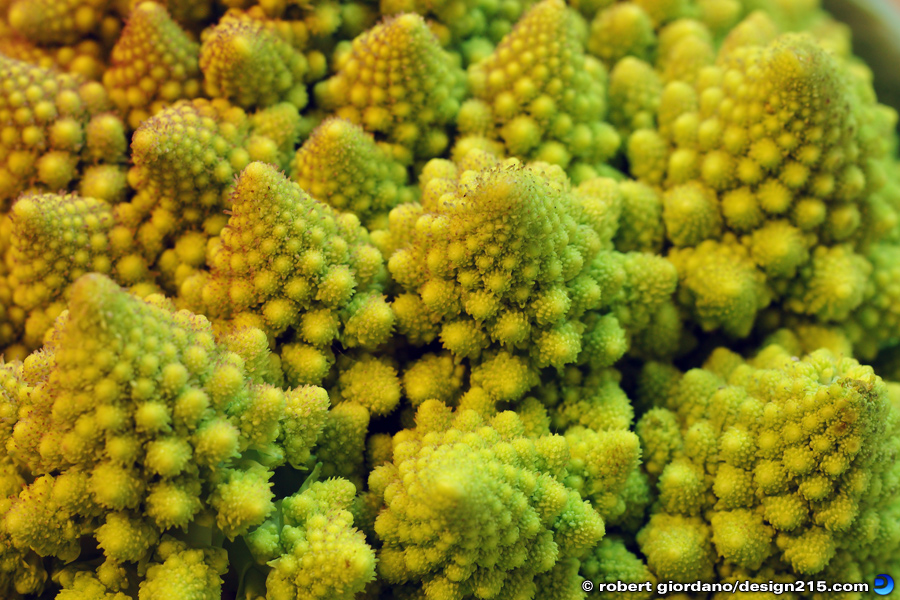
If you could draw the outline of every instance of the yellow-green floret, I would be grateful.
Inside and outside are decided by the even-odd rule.
[[[310,485],[307,489],[279,501],[277,513],[246,538],[255,560],[262,564],[268,563],[272,568],[266,580],[266,597],[275,600],[292,600],[299,597],[314,599],[352,600],[375,576],[376,560],[374,551],[367,545],[364,535],[353,526],[353,516],[349,510],[357,491],[352,484],[342,479],[330,479]]]
[[[670,81],[659,98],[658,128],[638,129],[629,140],[629,157],[634,175],[663,188],[663,220],[668,241],[677,248],[669,254],[679,271],[682,303],[705,330],[721,329],[734,336],[747,336],[755,322],[757,311],[772,302],[785,313],[811,316],[822,322],[842,321],[862,303],[871,267],[860,249],[882,236],[881,218],[893,218],[894,208],[873,205],[884,182],[883,165],[888,146],[876,132],[896,120],[891,110],[876,103],[868,86],[841,56],[835,56],[809,34],[778,34],[777,26],[760,13],[754,13],[727,36],[714,66],[701,69],[694,80]],[[625,95],[615,110],[631,110]],[[879,210],[884,217],[868,217],[873,210]],[[721,283],[710,285],[712,272]]]
[[[131,147],[134,166],[129,174],[129,182],[137,191],[136,196],[119,210],[124,222],[138,230],[138,239],[146,252],[155,256],[160,253],[171,236],[190,227],[214,226],[209,220],[218,221],[223,209],[229,205],[228,196],[235,175],[253,161],[263,161],[284,167],[293,154],[293,146],[300,134],[300,121],[295,107],[282,105],[251,115],[221,99],[212,100],[198,99],[193,101],[181,101],[161,111],[142,123],[133,136]],[[283,127],[274,131],[271,123],[274,118]]]
[[[197,97],[201,90],[201,75],[199,65],[199,45],[188,36],[170,16],[164,7],[156,2],[142,2],[132,10],[127,23],[111,52],[111,62],[103,77],[104,86],[109,90],[110,98],[119,110],[128,114],[128,123],[134,130],[145,120],[166,106],[180,99]]]
[[[327,205],[316,201],[272,166],[255,161],[240,173],[230,198],[231,216],[221,234],[221,243],[211,260],[211,270],[185,282],[184,293],[190,303],[213,317],[246,319],[263,327],[272,335],[279,335],[289,330],[294,334],[294,345],[307,349],[306,354],[299,348],[282,353],[289,384],[318,383],[326,372],[301,373],[310,367],[314,355],[325,361],[332,342],[339,341],[346,347],[362,346],[374,349],[388,339],[392,330],[394,315],[380,291],[385,273],[381,252],[368,243],[368,234],[354,215],[337,212]]]
[[[292,162],[291,177],[314,198],[340,211],[354,213],[368,230],[373,231],[388,228],[388,214],[396,205],[414,201],[419,193],[415,187],[408,185],[406,167],[392,157],[390,150],[377,142],[358,125],[340,118],[324,121],[298,150]]]
[[[828,15],[817,0],[0,0],[0,598],[7,600],[584,600],[863,600],[864,592],[822,592],[822,584],[867,583],[900,569],[900,138],[886,61],[861,54],[881,42],[866,27]],[[736,580],[774,585],[768,592],[726,591]]]
[[[103,113],[111,108],[107,91],[98,82],[86,82],[77,76],[38,67],[0,55],[0,79],[5,82],[0,97],[0,127],[4,131],[0,143],[0,205],[7,208],[10,201],[27,189],[36,189],[54,192],[72,187],[84,167],[91,164],[102,163],[116,165],[124,161],[127,147],[124,125],[116,116]]]
[[[377,467],[369,477],[369,487],[384,503],[375,522],[375,531],[384,544],[379,553],[378,572],[388,583],[418,582],[426,599],[532,597],[539,592],[543,577],[552,578],[554,566],[570,557],[579,557],[604,535],[603,519],[573,490],[561,483],[569,457],[567,443],[563,437],[545,434],[527,437],[516,413],[502,412],[486,423],[473,410],[454,413],[439,401],[426,401],[417,410],[416,427],[394,436],[393,462]],[[563,588],[572,594],[580,582],[576,573]]]
[[[294,26],[292,22],[258,18],[232,9],[221,19],[216,26],[205,32],[199,60],[205,79],[206,92],[212,97],[224,97],[242,107],[267,106],[286,100],[301,109],[308,103],[305,82],[309,69],[308,60],[301,50],[306,41],[307,34],[305,26],[301,23]]]
[[[603,291],[595,261],[602,242],[577,198],[573,196],[564,173],[557,168],[524,167],[513,160],[479,171],[450,172],[456,179],[430,180],[426,197],[434,186],[442,191],[434,207],[428,206],[415,223],[409,245],[393,254],[388,265],[395,280],[408,292],[393,305],[402,332],[427,340],[439,337],[442,345],[457,356],[475,358],[492,345],[523,352],[539,367],[574,363],[582,350],[583,318],[584,313],[599,308]],[[609,349],[608,362],[614,362],[625,350],[624,341]]]
[[[350,50],[340,54],[335,65],[336,75],[316,86],[316,96],[321,106],[339,116],[345,118],[393,145],[396,158],[407,164],[415,160],[428,159],[443,153],[450,143],[448,129],[455,119],[465,88],[463,71],[450,55],[443,50],[423,19],[414,13],[391,17],[354,39]]]
[[[672,375],[663,393],[647,399],[658,405],[645,414],[638,427],[658,496],[649,522],[636,537],[652,571],[661,579],[690,580],[709,577],[715,569],[766,580],[773,574],[863,580],[892,567],[900,536],[891,516],[897,514],[897,411],[881,378],[851,358],[836,357],[824,349],[799,358],[772,344],[748,361],[725,349],[715,350],[703,368]]]
[[[542,161],[572,169],[579,165],[595,169],[616,152],[620,140],[615,131],[604,119],[606,108],[606,72],[601,63],[584,52],[574,21],[576,17],[561,0],[545,0],[529,10],[489,57],[471,66],[467,72],[473,99],[464,105],[458,118],[461,133],[500,139],[510,155],[525,159]]]
[[[69,286],[83,274],[91,272],[109,275],[124,285],[132,286],[139,295],[155,291],[144,259],[136,253],[129,232],[116,224],[112,208],[102,200],[74,195],[44,194],[24,194],[16,201],[11,212],[11,246],[9,257],[11,268],[9,282],[13,289],[13,302],[29,313],[25,326],[24,344],[31,349],[39,347],[45,333],[59,314],[64,310]]]
[[[317,432],[328,408],[301,389],[287,391],[263,382],[272,377],[271,368],[260,369],[268,353],[264,336],[236,330],[234,338],[217,340],[207,319],[184,311],[176,312],[161,296],[139,301],[102,275],[84,275],[72,288],[68,312],[59,318],[49,344],[26,360],[20,378],[29,391],[22,401],[7,449],[14,462],[28,469],[34,478],[14,498],[1,523],[15,547],[70,561],[81,555],[81,537],[94,537],[108,561],[137,562],[151,556],[161,533],[172,527],[185,528],[204,513],[229,538],[263,522],[273,509],[270,468],[301,451],[297,442],[311,446],[316,436],[296,429],[299,422]],[[293,408],[298,399],[310,406],[305,415]],[[244,349],[243,356],[229,349]]]

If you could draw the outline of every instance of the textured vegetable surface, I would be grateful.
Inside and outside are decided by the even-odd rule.
[[[0,597],[11,600],[548,600],[661,598],[656,582],[873,582],[900,567],[900,171],[895,110],[878,102],[870,69],[853,54],[849,28],[804,0],[0,0]],[[808,588],[779,595],[793,600],[862,599],[862,591],[830,593]],[[616,581],[646,584],[622,593],[598,588]],[[690,597],[723,600],[727,593],[697,593]]]

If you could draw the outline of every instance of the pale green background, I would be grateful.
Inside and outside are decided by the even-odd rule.
[[[853,31],[853,44],[854,52],[869,64],[875,74],[874,85],[880,101],[891,106],[900,111],[900,0],[822,0],[824,8],[840,20],[850,25]]]

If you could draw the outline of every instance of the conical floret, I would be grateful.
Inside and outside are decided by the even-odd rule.
[[[395,152],[405,162],[437,156],[448,147],[448,128],[455,118],[465,89],[463,71],[443,49],[420,15],[406,14],[396,17],[390,17],[355,39],[350,50],[341,56],[336,65],[336,75],[316,86],[317,98],[323,107],[398,146]]]
[[[443,589],[449,598],[476,598],[482,582],[490,580],[493,597],[515,596],[515,589],[535,589],[542,574],[552,569],[554,565],[593,546],[604,534],[603,520],[576,492],[560,483],[570,454],[566,439],[538,430],[532,438],[524,434],[525,425],[518,414],[506,411],[486,422],[473,411],[452,411],[437,400],[428,400],[417,409],[416,427],[399,434],[391,461],[373,470],[368,485],[382,506],[373,527],[383,543],[379,553],[378,574],[389,583],[412,581],[426,590]],[[559,597],[566,597],[577,590],[576,578],[569,579]],[[418,530],[436,532],[431,536],[417,535]],[[407,555],[421,556],[421,560],[405,561]]]
[[[0,95],[0,127],[6,132],[0,142],[0,202],[11,200],[24,190],[31,188],[56,192],[70,188],[85,162],[112,164],[123,162],[127,147],[124,125],[115,115],[103,114],[112,107],[103,86],[96,82],[85,83],[78,77],[39,67],[0,55],[0,80],[5,82]]]
[[[143,123],[133,136],[131,145],[134,164],[129,181],[139,192],[128,205],[118,209],[123,222],[139,230],[139,239],[146,253],[155,256],[162,252],[165,240],[173,234],[201,224],[208,218],[217,220],[228,203],[228,194],[236,174],[254,159],[282,166],[289,162],[301,123],[296,107],[282,103],[249,116],[240,108],[222,99],[209,100],[197,99],[192,101],[180,101],[158,113]]]
[[[606,73],[601,63],[586,54],[576,29],[575,16],[562,0],[545,0],[529,10],[489,57],[469,67],[468,78],[474,100],[467,102],[460,114],[459,125],[462,133],[502,139],[509,154],[525,159],[538,160],[567,167],[573,162],[596,168],[615,153],[620,140],[613,127],[604,121],[606,109]]]
[[[425,201],[439,195],[418,218],[404,247],[393,254],[388,265],[393,277],[410,295],[400,296],[395,303],[401,330],[416,339],[422,323],[431,323],[439,332],[444,346],[458,356],[476,357],[493,342],[509,348],[528,349],[538,367],[573,363],[579,355],[584,324],[579,319],[586,311],[599,308],[602,293],[599,276],[592,270],[601,242],[571,191],[564,173],[559,168],[523,167],[513,159],[478,171],[464,171],[456,179],[437,178],[427,183]]]
[[[721,328],[733,336],[744,337],[753,330],[758,310],[771,303],[773,318],[795,319],[799,314],[823,323],[844,321],[863,302],[872,268],[865,251],[889,230],[883,221],[897,217],[881,195],[891,141],[882,133],[892,128],[897,114],[876,102],[869,83],[841,58],[808,33],[777,34],[777,27],[763,13],[754,13],[737,26],[723,43],[715,66],[706,67],[698,81],[670,81],[661,95],[658,130],[637,130],[629,140],[630,169],[643,180],[663,188],[663,219],[669,240],[675,247],[668,256],[678,266],[682,291],[679,298],[705,330]],[[709,285],[714,279],[731,285]],[[742,257],[729,262],[725,256]]]
[[[135,129],[145,120],[169,104],[184,98],[195,98],[200,92],[199,45],[189,37],[169,15],[164,7],[156,2],[142,2],[132,10],[126,25],[112,50],[110,66],[104,74],[103,80],[112,100],[121,111],[127,112],[129,125]]]
[[[277,334],[293,329],[301,342],[324,353],[336,339],[346,346],[378,346],[390,336],[394,316],[380,293],[385,273],[381,253],[368,242],[368,235],[355,216],[338,213],[326,204],[316,201],[272,166],[255,161],[240,174],[231,197],[232,214],[221,234],[221,246],[211,259],[211,272],[187,280],[181,289],[191,304],[218,318],[245,317]]]
[[[388,213],[395,206],[415,199],[415,189],[407,184],[406,169],[359,126],[343,119],[330,119],[319,126],[297,152],[293,164],[292,179],[315,198],[339,210],[354,213],[369,230],[387,228]]]
[[[96,30],[102,23],[109,0],[14,0],[10,6],[7,16],[9,25],[21,35],[32,41],[42,44],[72,44]]]
[[[10,282],[13,286],[15,304],[30,312],[26,325],[25,345],[33,349],[39,346],[46,331],[64,308],[69,286],[86,272],[109,274],[125,285],[134,285],[144,281],[143,293],[153,291],[146,263],[132,248],[129,232],[117,229],[111,207],[103,201],[74,195],[44,194],[25,194],[15,203],[11,215],[12,230],[10,260],[12,267]]]
[[[232,538],[263,522],[274,509],[269,480],[272,468],[284,461],[284,445],[292,457],[306,454],[324,420],[327,403],[307,388],[288,391],[261,382],[266,373],[254,368],[269,354],[263,332],[242,330],[217,339],[207,318],[178,310],[160,296],[139,300],[101,274],[87,274],[72,286],[68,314],[58,320],[50,343],[26,362],[24,378],[32,388],[14,428],[8,451],[36,477],[17,496],[1,519],[16,547],[32,547],[39,553],[71,560],[78,556],[81,536],[94,537],[109,560],[135,562],[149,558],[163,530],[187,526],[201,510],[214,516],[219,530]]]
[[[302,109],[308,102],[304,77],[309,69],[306,57],[292,42],[305,42],[306,30],[302,28],[302,35],[294,33],[289,22],[258,19],[240,11],[230,11],[211,29],[205,34],[200,56],[200,66],[204,73],[206,92],[213,97],[224,97],[245,108],[256,106],[268,106],[283,101],[289,102]]]

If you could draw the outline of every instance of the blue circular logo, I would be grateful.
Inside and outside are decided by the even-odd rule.
[[[875,593],[882,596],[890,594],[894,588],[894,582],[892,576],[885,574],[881,574],[875,577],[873,588]]]

